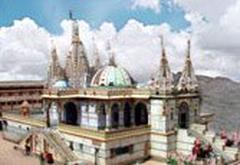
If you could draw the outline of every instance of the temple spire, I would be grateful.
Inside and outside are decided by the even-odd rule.
[[[66,72],[69,78],[69,82],[72,87],[75,88],[84,88],[88,86],[90,77],[89,74],[89,64],[86,53],[84,45],[80,38],[79,31],[78,23],[76,19],[72,19],[72,40],[69,57],[67,59],[69,64],[70,63],[71,63],[70,66],[65,66],[68,68]],[[71,14],[70,15],[72,18]]]
[[[161,55],[160,66],[156,76],[154,80],[155,81],[154,86],[154,87],[158,92],[159,93],[164,94],[172,92],[173,86],[173,78],[168,62],[166,55],[165,47],[164,45],[164,41],[162,36],[160,36],[159,39],[160,39],[161,49]]]
[[[187,49],[185,62],[181,77],[180,77],[178,85],[178,90],[188,92],[194,92],[198,90],[198,82],[196,76],[194,72],[194,70],[191,59],[191,42],[192,41],[188,40],[187,45]]]
[[[166,57],[166,54],[165,49],[163,36],[160,36],[161,43],[162,55],[161,54],[162,58],[161,56],[160,66],[160,70],[162,70],[162,76],[165,77],[167,76],[168,68],[170,70],[168,65],[168,61]]]
[[[48,79],[48,85],[51,86],[52,86],[55,81],[56,81],[61,77],[62,69],[60,65],[60,63],[58,58],[56,46],[53,39],[52,41],[51,39],[51,59],[49,64]]]

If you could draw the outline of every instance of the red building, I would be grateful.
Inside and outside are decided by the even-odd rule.
[[[29,103],[30,107],[31,110],[40,109],[42,108],[42,100],[41,96],[44,88],[44,82],[42,81],[2,81],[4,82],[0,82],[0,109],[4,111],[9,110],[13,111],[15,110],[19,110],[23,102],[26,101]]]

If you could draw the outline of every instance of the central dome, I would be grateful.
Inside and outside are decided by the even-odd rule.
[[[105,86],[122,87],[128,87],[133,85],[133,80],[129,74],[124,68],[112,65],[107,65],[109,66],[106,66],[101,69],[99,69],[93,77],[92,82],[91,80],[91,85],[92,87],[101,86]]]

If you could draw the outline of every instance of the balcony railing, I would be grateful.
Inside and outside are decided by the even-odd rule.
[[[15,101],[30,100],[41,100],[41,96],[39,95],[23,95],[21,96],[8,96],[0,97],[0,102]]]

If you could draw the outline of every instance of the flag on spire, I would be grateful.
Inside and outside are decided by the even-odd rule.
[[[69,19],[72,20],[73,20],[73,17],[72,12],[73,11],[69,10]]]

